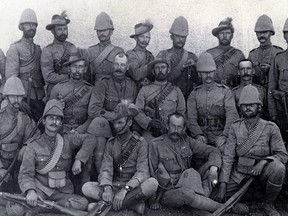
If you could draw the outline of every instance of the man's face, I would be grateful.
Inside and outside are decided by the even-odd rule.
[[[96,30],[98,38],[100,42],[104,42],[110,40],[110,38],[113,32],[113,30],[109,29],[105,29],[107,30]]]
[[[151,36],[149,35],[151,35],[150,32],[145,32],[147,33],[144,33],[135,37],[135,38],[137,45],[141,47],[142,48],[146,48],[149,44]]]
[[[256,32],[256,34],[257,38],[260,43],[261,44],[265,44],[265,42],[271,38],[272,34],[272,32],[270,31],[264,31],[260,32]]]
[[[239,106],[241,107],[240,108],[244,118],[255,118],[257,116],[259,109],[259,105],[257,104],[243,104]]]
[[[284,39],[285,39],[288,44],[288,31],[285,32],[283,32]]]
[[[128,130],[132,123],[132,121],[127,117],[123,117],[113,121],[113,125],[115,129],[115,132],[119,135],[124,133]]]
[[[67,39],[68,35],[68,25],[59,25],[55,26],[52,30],[52,32],[54,36],[58,41],[63,42]]]
[[[167,64],[165,63],[156,63],[154,66],[155,80],[159,81],[163,81],[167,80],[167,77],[170,70]]]
[[[43,123],[45,126],[45,130],[49,131],[50,132],[56,132],[60,129],[62,122],[62,118],[60,116],[52,115],[48,115],[44,118]]]
[[[70,67],[70,72],[71,78],[75,80],[79,80],[83,79],[83,75],[85,72],[87,68],[84,60],[80,60],[82,61],[73,62],[75,63],[70,64],[69,69]]]
[[[185,129],[185,126],[183,117],[179,117],[179,118],[175,116],[171,116],[170,119],[168,126],[168,135],[172,140],[177,141],[183,133]]]
[[[225,29],[223,30],[218,33],[218,37],[217,37],[219,41],[219,44],[223,46],[227,46],[230,45],[231,41],[233,37],[232,30],[230,29]]]
[[[117,55],[114,60],[113,69],[114,69],[113,76],[119,79],[124,79],[126,71],[128,70],[128,60],[126,56],[125,55],[121,56]]]
[[[173,47],[177,48],[178,49],[182,49],[184,46],[185,45],[187,36],[181,36],[173,34],[172,33],[170,37],[173,42]]]
[[[242,80],[247,81],[251,80],[254,73],[254,71],[252,63],[249,61],[243,61],[239,63],[239,72]]]
[[[27,38],[34,38],[35,34],[36,34],[37,24],[35,23],[24,23],[20,25],[22,26],[21,29],[23,32],[24,37]]]
[[[212,83],[214,81],[215,71],[210,71],[212,72],[199,72],[200,75],[202,79],[202,82],[208,84]]]
[[[7,95],[8,102],[15,108],[19,109],[20,104],[22,101],[24,97],[25,96],[13,95]]]

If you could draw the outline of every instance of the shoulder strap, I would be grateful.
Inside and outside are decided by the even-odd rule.
[[[82,98],[83,98],[84,95],[89,92],[89,87],[85,85],[83,85],[85,86],[81,88],[75,93],[70,97],[69,96],[66,100],[64,97],[65,103],[65,109],[66,109],[72,106]]]
[[[91,61],[91,62],[95,61],[94,66],[95,67],[97,68],[103,61],[111,52],[114,48],[115,47],[111,44],[109,44],[98,56]]]
[[[32,57],[27,61],[20,61],[20,67],[25,67],[31,64],[34,60],[38,58],[39,55],[40,57],[40,53],[38,48],[36,44],[34,44],[34,51]]]
[[[167,83],[167,85],[163,88],[161,92],[154,97],[149,103],[149,106],[154,109],[155,107],[155,100],[157,100],[158,104],[162,103],[163,100],[171,93],[174,88],[174,87],[171,83]]]
[[[173,70],[180,71],[181,71],[183,64],[187,61],[188,55],[188,51],[184,49],[184,54],[183,52],[182,58],[178,64],[178,65],[173,68]]]
[[[22,120],[23,117],[21,112],[18,112],[17,120],[16,118],[12,124],[11,128],[4,134],[1,136],[0,137],[0,143],[5,143],[9,142],[16,136],[18,131],[21,127],[22,126],[23,118]]]
[[[36,170],[39,174],[44,175],[46,174],[54,168],[58,162],[62,153],[63,148],[64,144],[64,142],[63,137],[59,134],[57,134],[56,139],[56,146],[46,163],[47,164],[45,164],[37,169]]]
[[[236,50],[233,46],[232,48],[231,48],[226,52],[220,55],[215,58],[215,61],[217,68],[222,65],[223,66],[228,59],[229,59],[235,54]]]

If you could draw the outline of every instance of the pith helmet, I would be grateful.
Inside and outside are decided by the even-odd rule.
[[[21,31],[20,26],[21,24],[26,23],[36,23],[34,24],[38,25],[38,23],[36,15],[34,11],[35,10],[33,10],[29,8],[25,9],[22,13],[19,23],[18,27]]]
[[[94,29],[97,30],[103,30],[110,29],[114,30],[113,22],[112,21],[110,17],[107,13],[103,12],[101,12],[96,18],[95,25]]]
[[[136,33],[130,36],[132,38],[134,38],[136,36],[143,34],[147,32],[150,32],[152,30],[153,26],[153,24],[146,20],[144,23],[140,23],[136,24],[134,28],[135,32]]]
[[[51,23],[46,26],[46,29],[49,30],[53,29],[55,27],[53,26],[60,25],[66,25],[70,23],[70,19],[67,16],[66,11],[63,11],[61,14],[61,15],[56,14],[52,16],[52,20]]]
[[[159,52],[153,61],[151,61],[148,65],[148,70],[149,72],[152,68],[153,70],[154,65],[157,63],[166,63],[169,68],[171,66],[170,57],[169,53],[165,50],[163,50]]]
[[[206,52],[205,52],[200,55],[198,60],[196,66],[198,72],[208,72],[215,71],[216,69],[216,65],[214,60],[211,54],[210,54]]]
[[[219,23],[218,27],[214,28],[212,31],[213,36],[217,37],[219,32],[226,29],[231,29],[232,33],[234,33],[234,28],[231,22],[232,22],[233,19],[229,17],[227,17],[227,18],[223,20]]]
[[[250,84],[247,84],[242,90],[239,99],[239,105],[246,104],[258,104],[263,105],[261,100],[260,99],[260,95],[258,90],[257,89],[257,88]]]
[[[25,96],[25,91],[22,82],[18,77],[14,76],[13,76],[8,79],[7,80],[4,86],[3,93],[4,96],[9,95],[14,95]]]
[[[288,31],[288,18],[287,18],[284,25],[283,29],[283,33],[284,32]]]
[[[63,109],[62,105],[60,101],[55,99],[51,99],[53,100],[49,100],[46,105],[44,110],[43,117],[44,117],[48,115],[52,115],[59,116],[63,118],[64,118]]]
[[[181,36],[188,36],[189,32],[188,22],[187,19],[182,16],[180,16],[176,18],[173,23],[169,31],[169,33],[174,34]]]
[[[265,15],[260,16],[257,20],[256,24],[255,25],[254,31],[257,32],[269,31],[273,32],[273,36],[275,33],[275,31],[273,25],[272,19],[268,16],[264,14]]]

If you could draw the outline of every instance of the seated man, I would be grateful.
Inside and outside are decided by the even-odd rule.
[[[160,203],[171,207],[180,207],[187,205],[202,210],[213,212],[219,208],[223,204],[213,201],[212,199],[208,198],[213,187],[217,184],[218,178],[218,170],[221,166],[221,156],[220,152],[217,148],[196,141],[188,136],[185,132],[185,120],[183,115],[178,113],[174,113],[168,116],[168,133],[152,140],[152,145],[150,153],[150,169],[154,177],[155,176],[159,183],[156,199],[150,208],[155,209],[160,208]],[[191,163],[193,157],[205,159],[207,162],[200,168],[199,172],[192,168]],[[245,206],[237,204],[234,209],[238,214],[247,213]]]
[[[220,172],[219,181],[221,182],[217,200],[223,200],[224,196],[228,197],[230,196],[241,187],[242,183],[250,176],[259,176],[254,180],[257,181],[257,185],[263,184],[266,189],[263,208],[266,214],[270,216],[281,216],[273,207],[273,203],[281,189],[285,176],[285,165],[287,161],[287,153],[278,127],[273,122],[265,121],[259,117],[259,110],[261,110],[262,103],[257,88],[250,84],[244,87],[240,95],[239,102],[241,111],[244,118],[234,122],[231,126],[227,143],[224,150],[223,161],[223,165]]]
[[[117,135],[115,137],[111,138],[107,142],[103,160],[98,178],[98,182],[88,182],[83,185],[82,191],[84,195],[97,201],[101,199],[112,204],[115,211],[127,208],[132,208],[140,214],[144,214],[145,205],[144,201],[153,195],[156,191],[159,183],[153,178],[149,178],[148,156],[147,153],[148,150],[147,143],[144,139],[131,132],[130,127],[132,124],[132,108],[122,103],[120,103],[115,109],[114,116],[110,116],[112,121]]]
[[[72,150],[82,145],[75,158],[75,161],[72,167],[72,171],[74,175],[81,173],[81,165],[86,163],[95,148],[96,141],[94,137],[90,135],[71,134],[62,136],[58,133],[64,118],[61,102],[54,99],[47,102],[43,116],[43,123],[45,127],[45,131],[42,135],[30,140],[25,151],[19,174],[19,185],[22,193],[26,195],[27,204],[31,206],[36,206],[38,198],[39,199],[54,201],[61,206],[78,210],[86,210],[88,202],[85,198],[75,194],[73,194],[73,185],[68,177],[67,173],[71,167]],[[19,209],[16,204],[7,206],[9,212]],[[37,215],[37,213],[41,211],[41,208],[33,208],[29,211],[32,211],[31,215]],[[23,211],[14,213],[13,215],[23,215]]]

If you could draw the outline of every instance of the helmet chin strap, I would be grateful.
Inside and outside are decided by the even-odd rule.
[[[117,133],[116,131],[117,135],[121,135],[125,133],[127,130],[126,129],[130,127],[128,124],[129,119],[130,121],[130,117],[128,117],[125,124],[122,129],[118,132]]]

